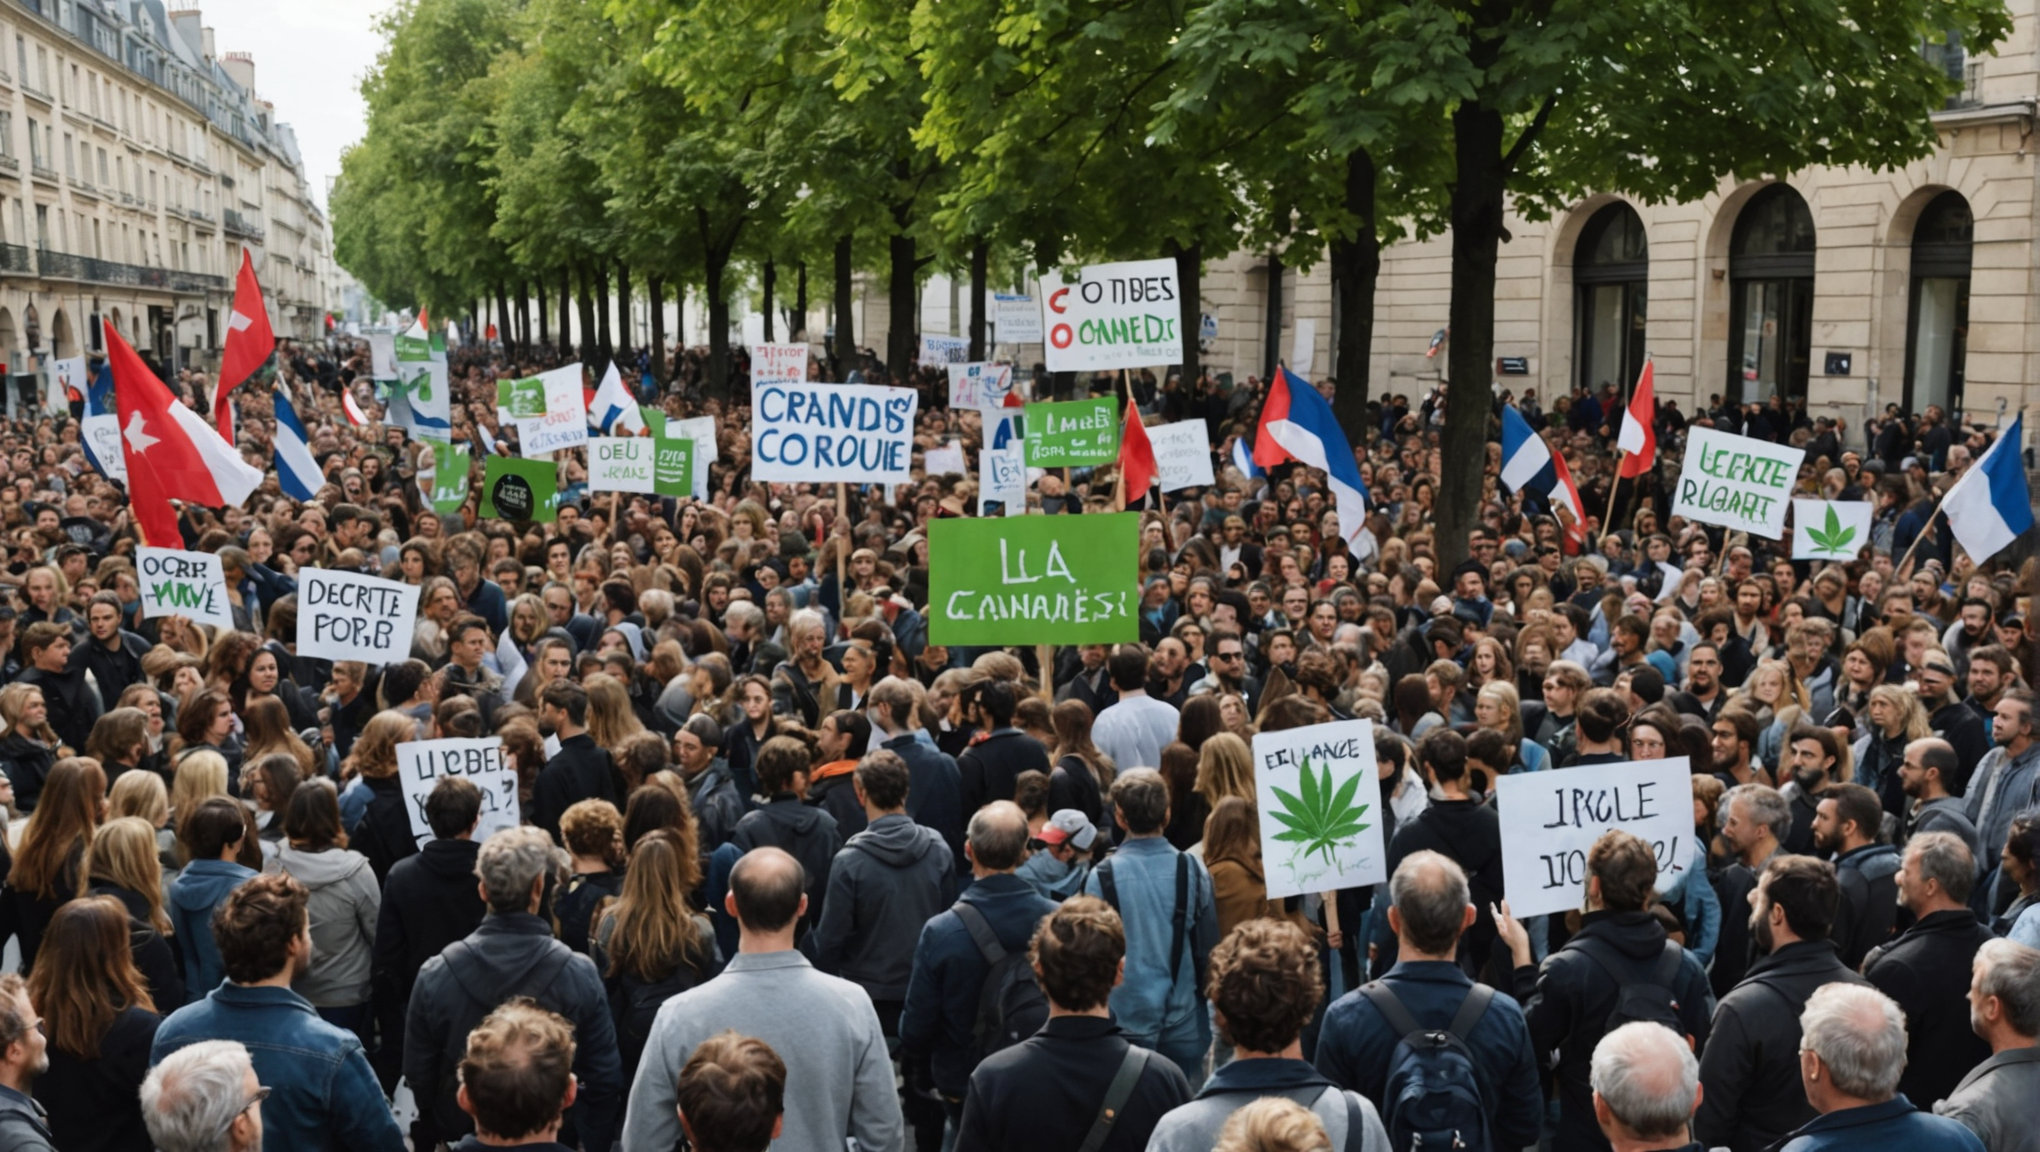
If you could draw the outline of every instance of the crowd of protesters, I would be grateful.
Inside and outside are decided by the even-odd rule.
[[[1613,391],[1510,402],[1572,463],[1588,521],[1497,486],[1499,444],[1490,444],[1479,522],[1449,569],[1432,515],[1443,468],[1443,389],[1373,402],[1356,450],[1371,502],[1365,524],[1343,534],[1323,474],[1291,463],[1248,477],[1230,449],[1255,433],[1261,383],[1135,375],[1119,392],[1156,422],[1203,421],[1218,481],[1142,512],[1137,643],[971,650],[930,643],[928,521],[980,512],[968,476],[925,476],[902,488],[751,483],[746,393],[705,396],[703,357],[683,352],[663,385],[639,357],[630,386],[672,418],[716,417],[715,461],[699,498],[589,494],[584,461],[562,452],[556,518],[529,525],[431,509],[429,447],[381,424],[364,345],[282,349],[274,381],[239,393],[238,446],[271,477],[244,508],[180,510],[186,547],[220,555],[236,630],[143,616],[127,497],[83,453],[75,412],[7,424],[0,504],[0,800],[16,818],[0,848],[0,928],[20,967],[0,980],[0,1152],[577,1148],[592,1152],[1007,1149],[1410,1152],[1414,1149],[2040,1150],[2040,772],[2032,570],[1963,554],[1932,507],[1992,433],[1891,410],[1860,434],[1785,402],[1659,408],[1657,467],[1612,493]],[[1500,775],[1685,756],[1693,774],[1695,850],[1668,870],[1645,841],[1611,830],[1593,844],[1578,911],[1520,919],[1509,912],[1494,791]],[[1372,720],[1389,880],[1369,888],[1269,898],[1251,744],[1256,734],[1352,718]],[[1669,515],[1684,429],[1696,422],[1807,448],[1797,491],[1878,503],[1870,541],[1846,563],[1792,561],[1790,542],[1742,537]],[[314,566],[374,573],[421,588],[412,658],[377,668],[298,655],[296,574]],[[416,814],[396,773],[400,743],[498,735],[517,777],[520,824],[476,839],[489,798],[465,779],[440,780]],[[471,346],[451,353],[456,439],[515,451],[494,384],[558,359]],[[984,420],[946,407],[939,368],[892,376],[868,362],[847,379],[921,388],[917,452],[957,440],[975,460]],[[326,485],[308,502],[280,491],[265,386],[291,389]],[[1029,499],[1045,514],[1115,510],[1113,468],[1041,474]],[[1036,374],[1024,387],[1043,399],[1115,383]],[[204,414],[209,384],[189,371],[169,383]]]

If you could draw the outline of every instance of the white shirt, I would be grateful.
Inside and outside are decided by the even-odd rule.
[[[1117,703],[1099,713],[1093,727],[1093,740],[1102,752],[1111,757],[1117,770],[1123,772],[1132,768],[1159,768],[1161,749],[1176,738],[1181,719],[1175,708],[1139,690],[1122,694]]]

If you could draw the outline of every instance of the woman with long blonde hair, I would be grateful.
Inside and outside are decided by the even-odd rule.
[[[172,830],[180,833],[186,820],[206,798],[230,796],[228,788],[228,766],[224,756],[213,750],[201,750],[184,757],[177,763],[169,796]]]
[[[49,925],[45,950],[48,959],[31,974],[27,992],[47,1036],[47,1067],[37,1079],[37,1100],[43,1104],[54,1145],[66,1149],[147,1149],[153,1147],[142,1113],[139,1095],[162,1012],[176,1007],[177,1001],[155,997],[131,957],[131,920],[120,901],[109,896],[75,900],[57,911]]]
[[[55,763],[43,788],[43,800],[24,828],[7,885],[17,894],[22,970],[32,971],[44,931],[58,907],[85,891],[85,860],[91,839],[105,813],[106,778],[96,761],[74,756]]]
[[[47,778],[57,758],[66,753],[60,739],[47,720],[47,706],[41,688],[19,682],[0,688],[0,722],[5,724],[5,734],[0,736],[0,768],[14,785],[16,807],[23,813],[32,813],[37,806]]]
[[[172,925],[165,902],[163,878],[156,845],[155,829],[142,817],[114,817],[96,831],[87,855],[88,892],[93,896],[110,896],[120,901],[133,923],[131,945],[134,961],[154,999],[163,1004],[182,1004],[186,992],[182,975],[171,941]]]
[[[170,826],[171,814],[169,792],[160,776],[153,772],[127,772],[113,782],[109,795],[109,820],[125,817],[138,817],[147,821],[156,832],[159,866],[168,879],[178,867],[174,829]]]
[[[699,984],[714,974],[714,936],[708,920],[689,906],[688,896],[702,880],[697,854],[673,832],[663,829],[644,834],[631,849],[621,895],[598,912],[589,937],[589,953],[608,990],[625,1080],[633,1079],[649,1036],[649,1020],[634,1007],[649,998],[664,999]]]
[[[1206,739],[1199,750],[1194,789],[1211,807],[1214,813],[1221,802],[1230,797],[1241,797],[1251,804],[1257,800],[1251,752],[1246,741],[1230,732],[1221,732]]]
[[[588,696],[587,730],[596,745],[616,756],[630,738],[644,729],[631,704],[627,687],[622,681],[606,673],[594,673],[583,682]]]

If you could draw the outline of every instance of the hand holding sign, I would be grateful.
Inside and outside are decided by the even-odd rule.
[[[218,555],[147,546],[139,547],[137,557],[144,619],[181,616],[231,632],[235,627],[222,565]]]

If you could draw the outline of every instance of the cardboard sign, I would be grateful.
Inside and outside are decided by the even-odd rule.
[[[654,446],[654,494],[679,498],[705,491],[705,484],[696,486],[698,452],[696,442],[689,440],[660,437],[650,441]],[[706,463],[699,465],[705,473]]]
[[[720,458],[714,416],[701,416],[669,422],[666,432],[660,433],[655,429],[654,434],[692,441],[692,473],[689,491],[680,495],[708,494],[710,481],[709,466]],[[662,491],[662,495],[673,495]]]
[[[1782,538],[1786,507],[1805,451],[1703,427],[1689,428],[1686,450],[1675,491],[1672,514],[1697,522],[1715,524],[1772,539]]]
[[[1160,483],[1164,493],[1186,488],[1211,486],[1214,482],[1211,450],[1204,420],[1194,419],[1171,424],[1151,426],[1146,429],[1156,460]]]
[[[1120,425],[1115,400],[1111,396],[1057,403],[1030,403],[1024,407],[1025,461],[1030,467],[1060,467],[1113,462],[1119,455]]]
[[[466,443],[446,444],[433,442],[434,461],[429,498],[435,512],[444,515],[458,512],[468,497],[471,477],[471,449]]]
[[[807,378],[809,350],[805,343],[760,343],[750,346],[752,384],[766,382],[804,382]]]
[[[1138,640],[1138,577],[1139,513],[1077,516],[1024,516],[1007,519],[939,519],[929,524],[930,570],[929,639],[939,645],[1091,644]]]
[[[588,484],[590,492],[620,492],[650,494],[655,491],[654,478],[656,443],[653,439],[642,437],[596,437],[590,439],[588,451]]]
[[[1616,828],[1632,833],[1651,845],[1656,857],[1661,890],[1692,863],[1694,830],[1691,778],[1686,757],[1669,759],[1576,767],[1563,770],[1502,775],[1497,781],[1495,806],[1499,814],[1505,891],[1513,915],[1519,918],[1580,908],[1584,901],[1587,852],[1602,834]]]
[[[1013,387],[1012,365],[974,361],[974,363],[948,365],[949,391],[948,406],[955,409],[1001,409]]]
[[[561,449],[585,445],[589,439],[582,367],[577,363],[546,372],[535,378],[543,383],[544,411],[538,417],[516,419],[520,442],[520,454],[528,458],[547,457]],[[525,381],[511,382],[522,386]]]
[[[421,847],[434,837],[426,812],[427,800],[441,779],[452,777],[467,779],[481,790],[482,802],[478,823],[472,838],[479,844],[497,831],[517,827],[520,821],[517,774],[505,755],[500,736],[475,739],[444,739],[401,743],[395,747],[398,769],[411,828]]]
[[[491,455],[486,461],[482,499],[479,511],[482,518],[547,523],[555,522],[557,503],[557,465],[551,460],[532,460]]]
[[[307,567],[300,570],[297,652],[302,656],[332,660],[353,660],[380,666],[409,658],[421,587],[349,571]]]
[[[109,479],[126,483],[127,477],[117,414],[96,414],[85,416],[81,422],[81,436],[90,449],[92,459]]]
[[[1870,541],[1870,531],[1875,509],[1871,502],[1834,502],[1823,500],[1794,498],[1793,503],[1793,559],[1814,559],[1844,561],[1855,558]]]
[[[1032,296],[1022,295],[995,294],[995,335],[999,342],[1011,344],[1042,343],[1043,339],[1042,317],[1038,302]]]
[[[54,359],[49,362],[49,390],[45,405],[50,412],[61,412],[65,410],[74,397],[82,402],[90,381],[86,357],[82,356],[62,359]]]
[[[915,389],[851,385],[782,383],[753,386],[752,479],[767,482],[834,482],[898,484],[909,482],[918,394]]]
[[[369,339],[371,355],[371,374],[373,379],[379,381],[392,381],[398,378],[395,339],[393,332],[370,333]]]
[[[965,337],[937,336],[924,334],[919,337],[919,361],[922,365],[963,363],[968,358],[969,340]]]
[[[952,439],[943,447],[927,449],[924,456],[924,473],[928,476],[937,476],[946,474],[967,475],[968,471],[965,454],[960,442]]]
[[[227,631],[236,629],[222,565],[218,555],[141,545],[137,551],[137,566],[144,618],[182,616],[201,624],[208,624]]]
[[[1267,894],[1270,899],[1379,883],[1388,879],[1372,722],[1354,719],[1255,735],[1252,747]]]
[[[1177,364],[1183,362],[1184,334],[1180,323],[1182,308],[1175,260],[1161,259],[1086,266],[1077,281],[1066,284],[1054,270],[1041,275],[1046,367],[1050,372],[1108,370]]]
[[[1001,504],[1005,516],[1025,515],[1027,500],[1027,474],[1021,451],[1016,448],[986,448],[980,450],[980,501]]]

